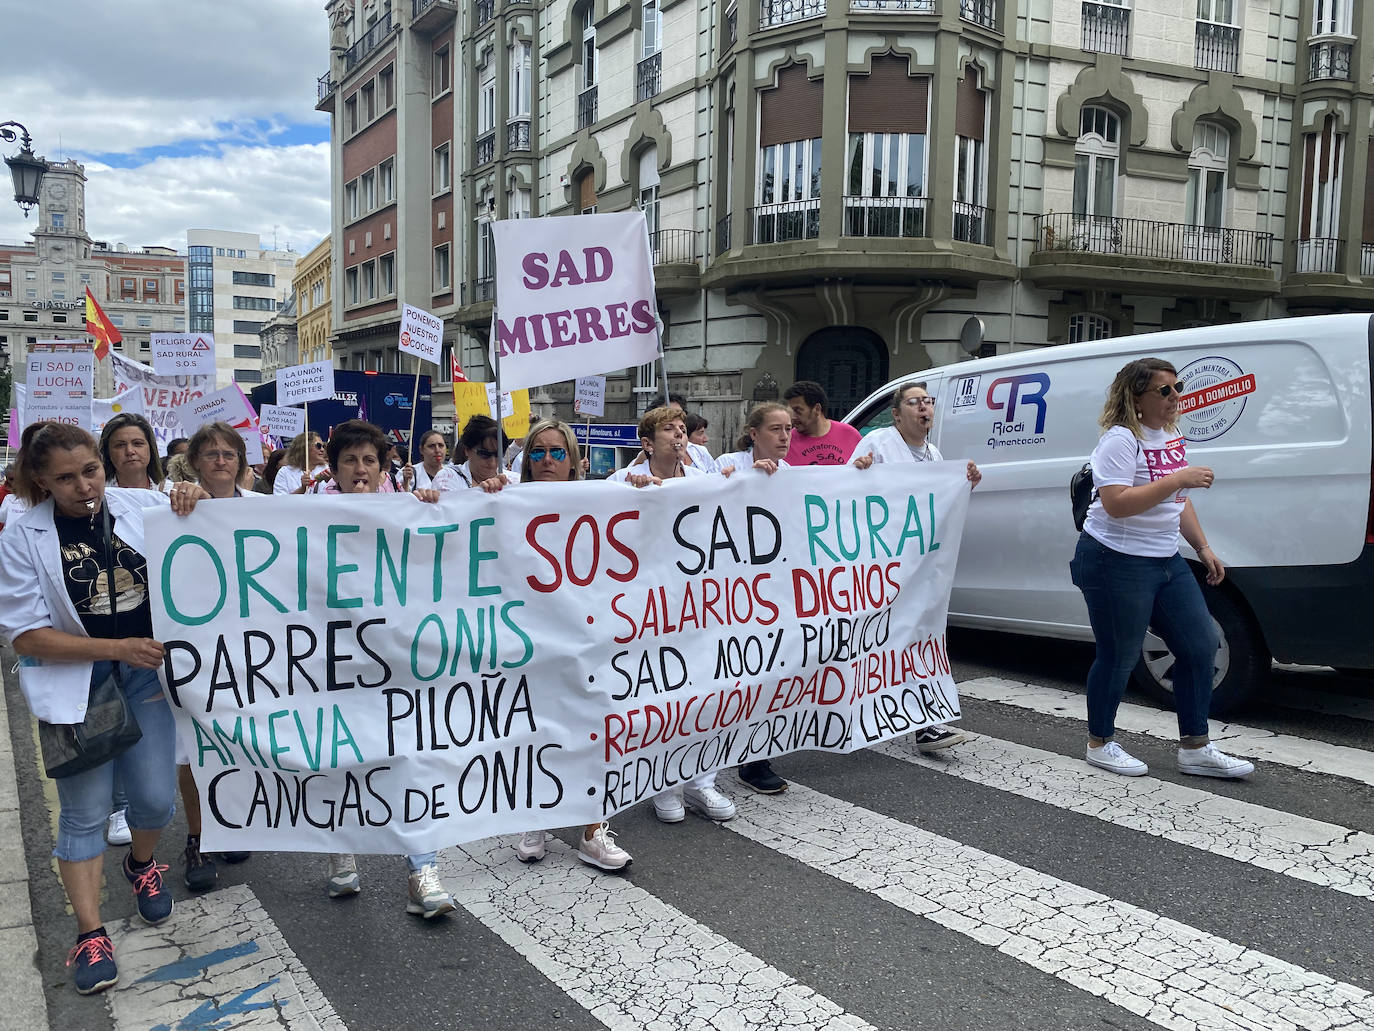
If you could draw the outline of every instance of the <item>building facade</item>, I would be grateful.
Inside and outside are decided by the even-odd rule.
[[[185,307],[190,333],[214,333],[218,386],[234,381],[248,388],[264,380],[259,332],[286,303],[297,256],[294,252],[262,249],[258,234],[214,230],[192,229],[187,231],[187,263],[190,286]]]
[[[259,333],[259,341],[261,349],[261,376],[263,381],[274,381],[277,370],[299,364],[297,296],[294,292],[289,295],[281,308],[263,326]]]
[[[393,365],[399,302],[441,313],[471,377],[482,368],[493,299],[491,220],[643,208],[651,234],[670,381],[728,437],[748,405],[803,377],[824,384],[838,413],[894,376],[980,354],[1201,324],[1374,307],[1374,10],[1356,0],[1206,0],[1185,6],[1169,0],[549,0],[545,3],[335,0],[329,5],[335,58],[319,85],[319,108],[333,114],[334,342],[348,368]],[[610,378],[608,418],[629,419],[657,393],[653,368]],[[571,385],[553,384],[536,399],[569,416]],[[971,318],[982,331],[960,345]]]
[[[29,345],[41,340],[90,340],[85,334],[85,292],[88,288],[124,338],[114,349],[145,364],[151,361],[150,335],[154,332],[186,332],[186,258],[168,247],[130,248],[94,240],[88,234],[84,167],[74,160],[50,164],[41,184],[38,218],[31,242],[0,246],[0,366],[14,366],[16,381],[22,382]],[[107,393],[111,387],[107,369],[96,380],[97,393]]]
[[[300,363],[313,363],[333,359],[333,350],[330,340],[332,323],[331,258],[331,238],[327,236],[319,244],[297,262],[292,282],[292,288],[296,298],[298,359]]]

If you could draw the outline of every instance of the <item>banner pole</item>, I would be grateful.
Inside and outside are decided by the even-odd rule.
[[[500,359],[500,352],[497,309],[494,304],[489,331],[489,350],[492,357],[495,391],[495,399],[496,421],[498,425],[498,442],[506,437],[504,422],[502,415],[502,389]],[[504,448],[502,465],[504,466]]]
[[[666,365],[666,355],[663,348],[662,327],[660,320],[656,316],[655,321],[656,333],[659,351],[660,372],[662,380],[663,405],[667,407],[670,403],[668,379]]]
[[[412,398],[412,410],[410,424],[410,430],[406,445],[406,454],[407,464],[411,464],[413,460],[413,447],[415,422],[418,404],[418,388],[421,371],[421,359],[415,355],[415,375]]]

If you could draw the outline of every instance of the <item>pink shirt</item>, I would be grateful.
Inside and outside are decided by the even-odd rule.
[[[829,430],[824,436],[816,437],[807,436],[794,429],[786,461],[791,465],[843,465],[847,463],[861,438],[859,431],[842,422],[831,420]]]

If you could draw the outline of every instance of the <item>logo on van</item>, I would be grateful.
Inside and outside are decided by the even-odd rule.
[[[1047,405],[1045,400],[1050,384],[1049,375],[1042,373],[1028,373],[994,380],[987,393],[988,408],[994,411],[1005,410],[1004,425],[1017,424],[1016,411],[1018,403],[1030,405],[1036,409],[1036,420],[1033,435],[1043,434],[1047,412]],[[998,391],[1004,384],[1007,388],[1004,395],[998,398]]]
[[[1256,391],[1256,379],[1254,373],[1246,374],[1235,362],[1223,357],[1214,356],[1196,360],[1178,371],[1187,392],[1181,396],[1179,407],[1179,427],[1186,439],[1195,442],[1209,441],[1218,438],[1236,424],[1244,410],[1248,396]]]

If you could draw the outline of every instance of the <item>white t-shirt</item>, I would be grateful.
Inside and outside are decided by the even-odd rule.
[[[1139,440],[1125,427],[1115,426],[1103,434],[1091,457],[1095,489],[1109,485],[1138,486],[1150,483],[1187,466],[1185,440],[1181,435],[1142,427],[1143,437]],[[1098,498],[1093,498],[1083,529],[1101,544],[1116,551],[1136,556],[1168,558],[1177,553],[1180,519],[1188,491],[1183,490],[1140,514],[1122,518],[1109,517]]]
[[[31,507],[24,498],[10,492],[0,504],[0,526],[8,525]]]
[[[304,477],[301,469],[292,466],[282,465],[278,470],[274,483],[273,490],[274,495],[293,494],[302,484]],[[319,464],[311,471],[312,478],[328,468],[326,464]]]
[[[856,446],[850,458],[850,463],[866,455],[872,455],[874,464],[893,462],[944,461],[943,456],[937,447],[928,440],[919,448],[911,446],[895,427],[884,427],[865,435]]]
[[[439,489],[433,487],[433,481],[446,469],[450,467],[446,462],[432,478],[422,464],[413,466],[414,476],[414,483],[412,489]],[[398,482],[402,481],[401,476],[398,472]]]
[[[476,486],[473,482],[469,463],[465,462],[458,466],[446,465],[435,476],[430,486],[441,493],[467,489]],[[520,472],[518,468],[512,470],[501,470],[501,474],[507,484],[520,482]]]
[[[752,469],[755,461],[752,450],[746,450],[721,455],[716,460],[717,471],[723,473],[726,468],[733,468],[737,470]],[[789,468],[788,463],[784,460],[777,460],[778,468]]]

